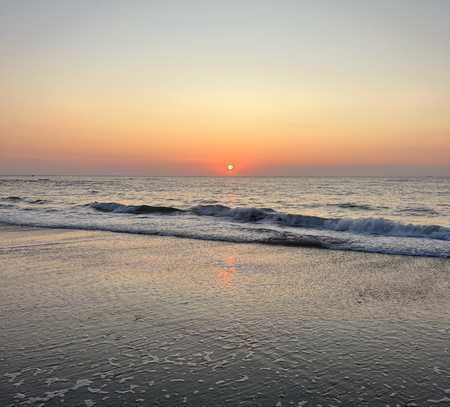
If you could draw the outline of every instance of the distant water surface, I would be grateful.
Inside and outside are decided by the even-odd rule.
[[[0,222],[16,225],[73,228],[181,237],[236,242],[249,242],[293,246],[312,246],[333,249],[440,257],[450,257],[450,178],[296,177],[250,178],[238,177],[82,177],[46,176],[26,177],[0,177]]]

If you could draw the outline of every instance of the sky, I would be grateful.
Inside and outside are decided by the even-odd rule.
[[[0,0],[0,174],[149,175],[450,175],[450,0],[345,1],[315,0],[139,1]],[[235,164],[233,171],[226,171],[229,163]]]

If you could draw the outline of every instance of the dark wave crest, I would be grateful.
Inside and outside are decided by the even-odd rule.
[[[4,201],[17,203],[19,202],[23,202],[31,204],[43,204],[48,202],[47,200],[41,199],[32,199],[23,197],[15,196],[7,196],[9,197],[1,198],[0,199],[0,200]]]
[[[162,206],[138,205],[125,205],[113,202],[105,203],[95,202],[89,205],[96,210],[103,212],[125,213],[132,214],[169,214],[185,212],[182,210],[177,208]]]
[[[21,197],[15,196],[9,196],[1,199],[4,201],[15,202],[19,202],[23,199]]]
[[[373,210],[387,209],[387,207],[385,206],[372,206],[368,204],[361,204],[350,202],[346,202],[342,203],[337,203],[329,204],[326,206],[331,207],[335,207],[343,209],[348,209],[359,210],[364,211],[364,210],[368,211]]]
[[[450,241],[450,228],[438,225],[426,225],[406,224],[382,218],[328,218],[279,212],[269,208],[239,207],[233,208],[223,205],[198,205],[185,210],[172,207],[143,205],[125,205],[118,203],[100,203],[96,202],[89,205],[96,210],[106,212],[132,214],[183,214],[188,213],[200,216],[207,216],[225,218],[235,221],[247,223],[266,222],[283,226],[327,230],[363,234],[388,236],[426,238]]]

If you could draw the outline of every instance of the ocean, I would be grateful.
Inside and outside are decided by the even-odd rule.
[[[307,246],[329,249],[419,256],[450,257],[450,178],[306,177],[84,177],[72,176],[1,176],[0,181],[0,223],[12,225],[108,231],[135,234],[157,235],[240,243],[254,243],[287,246]]]
[[[450,260],[449,178],[326,178],[36,177],[1,177],[0,186],[0,406],[111,406],[203,406],[302,407],[335,406],[359,407],[414,406],[447,406],[450,402]]]

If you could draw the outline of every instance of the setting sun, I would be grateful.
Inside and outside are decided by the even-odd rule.
[[[39,404],[77,407],[202,405],[232,407],[243,404],[267,406],[450,405],[449,329],[450,299],[450,0],[246,0],[134,0],[0,0],[0,321],[0,407]]]

